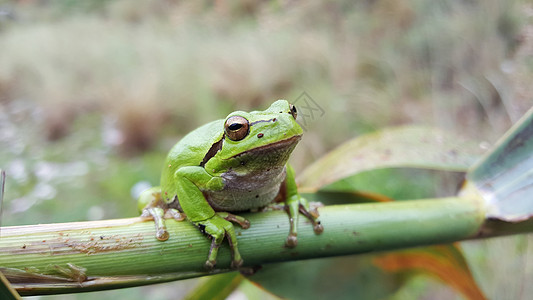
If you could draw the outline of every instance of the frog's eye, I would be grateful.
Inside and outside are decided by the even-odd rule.
[[[292,104],[290,104],[290,112],[291,114],[294,118],[295,120],[297,117],[297,111],[296,107]]]
[[[241,116],[232,116],[226,120],[225,125],[225,133],[230,139],[234,141],[238,141],[244,139],[248,135],[249,131],[249,123],[247,119]]]

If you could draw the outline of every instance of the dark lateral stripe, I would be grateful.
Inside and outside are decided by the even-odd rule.
[[[215,156],[218,151],[221,150],[223,143],[224,137],[225,139],[225,134],[224,134],[221,139],[213,144],[204,157],[201,163],[200,164],[201,167],[204,167],[207,162],[214,156]]]

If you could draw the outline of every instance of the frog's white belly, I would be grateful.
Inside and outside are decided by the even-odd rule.
[[[207,200],[216,211],[243,211],[266,206],[273,201],[279,192],[281,184],[286,176],[286,171],[284,166],[282,167],[275,167],[252,174],[240,175],[232,171],[226,172],[220,176],[224,179],[225,185],[221,191],[204,191]]]

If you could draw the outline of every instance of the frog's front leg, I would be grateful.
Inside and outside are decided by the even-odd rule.
[[[153,219],[155,224],[156,232],[156,238],[161,241],[165,241],[170,237],[165,225],[165,218],[173,218],[178,221],[184,220],[185,216],[176,209],[168,207],[168,204],[163,201],[161,195],[161,187],[153,187],[146,190],[139,195],[138,207],[141,212],[141,218]]]
[[[319,214],[316,208],[311,209],[307,200],[298,194],[296,183],[294,177],[294,170],[288,163],[286,169],[285,189],[286,197],[285,201],[286,205],[285,207],[289,215],[290,229],[286,242],[286,246],[292,248],[297,246],[297,228],[299,213],[302,213],[312,223],[315,234],[319,234],[323,232],[324,229],[320,221],[318,220]]]
[[[224,212],[215,212],[203,195],[202,190],[221,190],[224,186],[224,182],[222,178],[217,176],[213,176],[206,172],[204,168],[193,166],[179,168],[175,175],[175,186],[179,197],[180,205],[190,221],[198,227],[200,231],[208,235],[212,241],[205,267],[210,270],[215,266],[218,250],[225,237],[227,237],[232,254],[232,260],[231,267],[236,268],[241,267],[243,260],[238,250],[236,234],[232,222],[236,222],[246,229],[251,224],[246,219]]]

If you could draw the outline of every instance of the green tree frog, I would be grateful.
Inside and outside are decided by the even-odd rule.
[[[309,203],[298,193],[294,177],[294,171],[287,163],[289,156],[301,138],[303,131],[296,121],[297,109],[285,100],[277,100],[267,110],[247,112],[237,111],[232,113],[224,120],[213,121],[189,133],[174,146],[169,153],[163,168],[160,185],[147,190],[140,195],[139,206],[142,217],[154,220],[156,229],[156,239],[163,241],[169,238],[164,222],[165,217],[182,220],[186,218],[196,226],[212,240],[205,267],[211,270],[215,265],[219,247],[226,236],[233,256],[231,267],[239,268],[243,261],[237,247],[238,243],[232,222],[238,224],[245,229],[250,226],[249,220],[231,213],[263,208],[275,202],[284,202],[289,216],[290,230],[285,243],[287,247],[295,247],[297,243],[297,223],[300,212],[311,221],[315,233],[319,234],[324,230],[318,219],[319,215],[316,209],[310,209]]]

